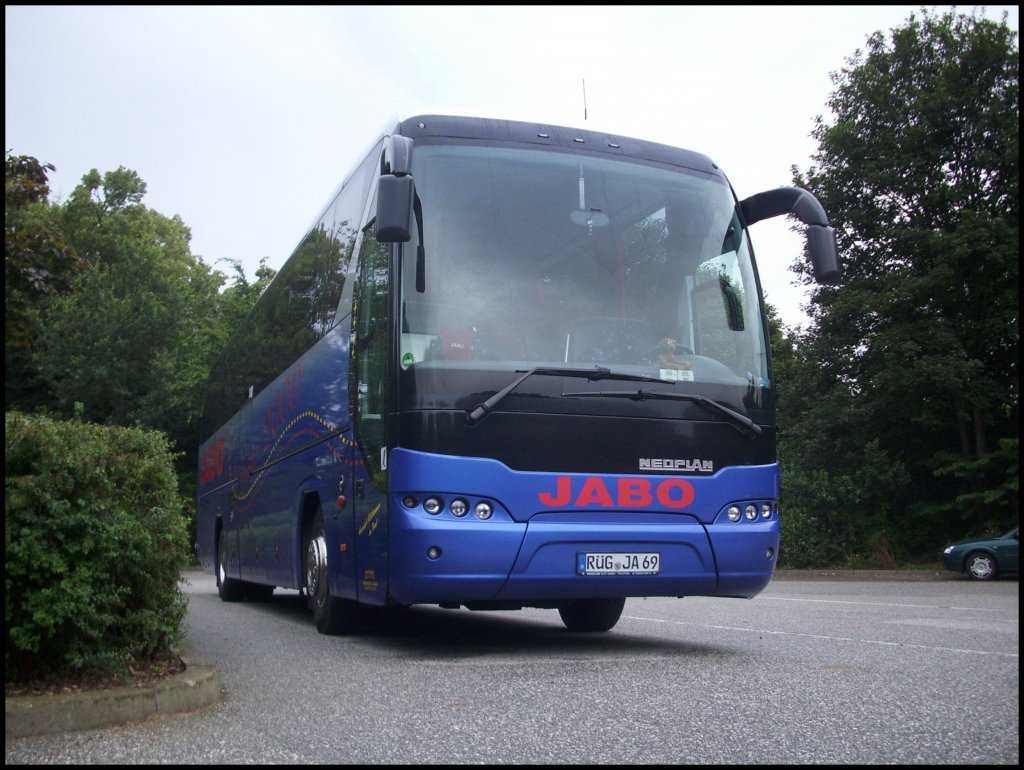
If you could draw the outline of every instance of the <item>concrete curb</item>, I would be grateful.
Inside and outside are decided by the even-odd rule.
[[[128,686],[66,694],[5,697],[5,738],[9,739],[99,728],[144,720],[152,716],[171,714],[199,709],[219,702],[221,694],[219,678],[214,667],[193,661],[182,655],[186,668],[183,673],[139,687]]]

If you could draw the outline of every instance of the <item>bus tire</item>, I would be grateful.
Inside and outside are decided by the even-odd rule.
[[[322,513],[318,511],[304,549],[304,570],[308,600],[318,632],[328,635],[337,635],[350,633],[355,630],[358,606],[356,602],[331,596],[329,591],[328,552]]]
[[[607,631],[614,627],[618,621],[624,608],[625,598],[613,598],[611,599],[580,599],[567,601],[559,605],[558,611],[564,624],[569,631],[578,632],[602,632]]]
[[[226,557],[226,536],[222,528],[218,534],[217,568],[216,568],[218,595],[223,602],[237,602],[244,600],[246,592],[243,581],[227,577],[225,565]]]

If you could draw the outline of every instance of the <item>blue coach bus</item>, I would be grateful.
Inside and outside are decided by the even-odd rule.
[[[780,539],[775,409],[765,315],[747,227],[766,217],[791,214],[803,221],[816,281],[834,284],[840,275],[833,230],[816,198],[800,188],[775,188],[739,202],[722,171],[703,154],[622,136],[545,124],[423,114],[398,122],[364,154],[234,335],[209,379],[200,456],[196,551],[224,601],[266,601],[277,586],[304,592],[321,633],[349,633],[367,608],[426,604],[484,610],[530,607],[556,609],[569,631],[607,631],[617,623],[627,597],[664,596],[753,597],[766,587],[774,572]]]

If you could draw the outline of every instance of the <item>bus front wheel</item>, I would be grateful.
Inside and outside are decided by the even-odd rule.
[[[558,610],[563,623],[569,631],[580,632],[602,632],[607,631],[614,627],[618,621],[624,608],[625,598],[615,598],[613,599],[585,599],[571,600],[559,605]]]
[[[307,595],[317,629],[323,634],[334,635],[350,633],[355,630],[356,619],[358,607],[357,603],[330,595],[328,581],[328,552],[322,514],[318,512],[315,519],[306,544],[304,569]]]

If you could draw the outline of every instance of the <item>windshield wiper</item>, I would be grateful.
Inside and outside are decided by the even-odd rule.
[[[596,367],[592,369],[584,369],[545,367],[537,367],[527,371],[511,383],[497,392],[473,409],[467,412],[467,421],[471,424],[478,422],[493,410],[495,406],[526,380],[533,375],[575,377],[595,381],[604,379],[664,383],[668,381],[653,377],[613,372],[605,367]]]
[[[694,402],[725,415],[747,431],[752,435],[759,435],[762,431],[761,427],[745,416],[702,395],[693,394],[646,391],[641,389],[634,391],[598,391],[563,393],[563,397],[598,397],[627,398],[638,401],[649,400],[678,400]]]

